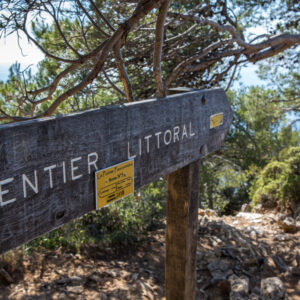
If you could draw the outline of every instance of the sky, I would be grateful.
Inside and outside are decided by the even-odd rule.
[[[33,73],[36,68],[38,62],[44,58],[43,54],[38,48],[31,44],[27,41],[26,37],[22,36],[21,35],[22,52],[18,44],[17,40],[15,35],[11,35],[5,38],[0,38],[0,80],[5,81],[8,77],[9,71],[9,67],[17,61],[21,64],[21,69],[24,69],[28,66],[32,64],[33,66]],[[247,85],[260,85],[263,83],[258,77],[255,72],[257,70],[257,66],[248,63],[248,67],[242,69],[241,74],[241,82]],[[238,88],[239,84],[237,81],[234,85],[234,88]]]
[[[36,47],[28,43],[27,39],[23,36],[21,36],[22,52],[18,45],[18,42],[15,35],[11,35],[6,38],[1,38],[0,41],[0,80],[4,81],[8,78],[9,70],[8,72],[10,66],[17,61],[20,63],[22,68],[25,68],[31,64],[35,65],[45,57],[40,50]]]

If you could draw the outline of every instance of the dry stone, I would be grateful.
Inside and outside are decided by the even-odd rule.
[[[229,278],[230,285],[231,287],[230,296],[230,300],[244,300],[249,299],[249,278],[248,278],[245,276],[243,276],[239,277],[235,275],[231,275]]]
[[[82,294],[84,290],[85,289],[81,286],[67,286],[66,290],[70,293],[78,294]]]
[[[214,281],[223,280],[224,280],[230,275],[233,273],[228,262],[222,259],[218,259],[213,261],[207,266],[207,267],[211,274],[211,277],[212,275]]]
[[[96,274],[91,274],[93,275],[89,276],[89,279],[93,281],[99,283],[97,282],[102,282],[103,280],[100,276]]]
[[[255,213],[259,213],[263,211],[263,207],[262,204],[258,204],[251,210]]]
[[[261,281],[261,294],[264,300],[278,300],[285,299],[285,288],[283,282],[277,277],[268,277],[270,278],[266,278]]]
[[[251,295],[249,297],[250,300],[261,300],[260,296],[255,293],[251,293]]]
[[[102,292],[101,291],[99,295],[100,299],[101,300],[107,300],[108,298],[106,294]]]
[[[204,210],[199,208],[198,210],[198,214],[201,216],[216,217],[218,216],[216,212],[217,211],[215,211],[211,209],[206,209]]]
[[[289,233],[293,233],[297,232],[298,228],[297,229],[296,221],[291,217],[287,217],[282,220],[280,218],[278,221],[278,225],[285,231],[283,232]]]
[[[251,206],[248,204],[246,203],[242,205],[241,210],[243,212],[251,212]]]

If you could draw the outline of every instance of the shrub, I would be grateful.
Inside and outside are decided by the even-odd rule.
[[[300,203],[300,147],[292,147],[287,149],[282,150],[279,155],[279,161],[275,160],[266,165],[259,175],[255,183],[255,190],[253,194],[253,205],[260,203],[267,208],[273,208],[279,205],[282,205],[287,208],[291,208]]]
[[[55,249],[62,247],[72,252],[78,252],[83,244],[96,244],[106,246],[112,244],[119,244],[126,245],[131,244],[143,238],[148,230],[155,229],[163,224],[165,213],[165,182],[161,179],[140,189],[139,195],[127,197],[108,206],[97,211],[94,211],[66,224],[61,227],[34,240],[24,245],[22,249],[29,253],[38,248]]]

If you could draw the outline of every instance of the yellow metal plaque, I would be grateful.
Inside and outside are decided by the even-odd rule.
[[[124,162],[107,168],[96,172],[96,209],[98,209],[112,203],[113,202],[131,194],[134,192],[134,160],[129,160]]]
[[[210,117],[210,127],[211,129],[219,126],[223,124],[223,113],[217,113],[219,114],[215,114],[211,116]]]

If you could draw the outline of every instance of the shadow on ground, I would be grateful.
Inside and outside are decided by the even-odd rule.
[[[127,248],[118,248],[117,252],[112,249],[87,246],[79,256],[59,251],[40,254],[24,259],[23,268],[24,278],[15,283],[9,285],[2,283],[0,299],[95,299],[164,299],[164,270],[165,246],[164,229],[149,234],[149,238],[133,247]],[[271,277],[276,277],[283,282],[286,290],[286,297],[281,299],[300,299],[300,273],[299,268],[300,258],[300,235],[282,233],[273,217],[266,216],[256,220],[247,220],[235,217],[225,217],[221,218],[204,216],[199,218],[199,233],[197,253],[197,299],[207,299],[220,300],[233,299],[233,293],[232,278],[239,278],[249,283],[247,293],[242,299],[250,299],[256,295],[259,300],[262,280]]]

